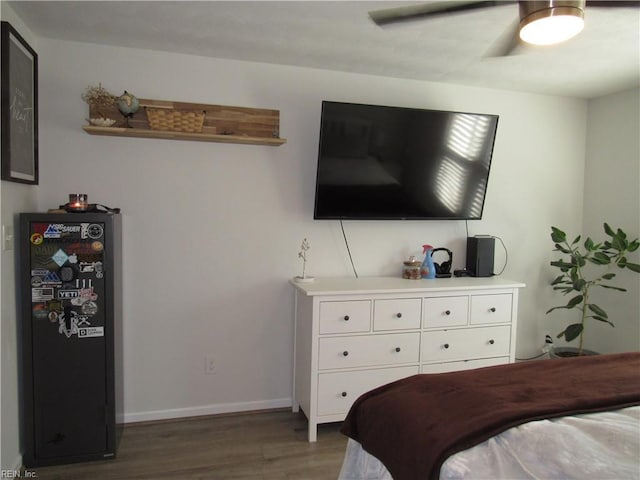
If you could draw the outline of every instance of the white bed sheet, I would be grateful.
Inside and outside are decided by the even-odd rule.
[[[510,429],[472,448],[453,455],[444,462],[440,472],[440,480],[463,479],[493,479],[546,479],[613,480],[640,479],[640,405],[614,411],[563,417],[549,420],[533,421]],[[357,441],[349,440],[339,480],[392,480],[391,476],[382,463],[363,449]]]

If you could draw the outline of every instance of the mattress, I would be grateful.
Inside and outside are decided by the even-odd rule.
[[[640,479],[640,405],[617,410],[533,421],[509,429],[471,448],[452,455],[443,464],[440,470],[440,479],[561,479],[604,480]],[[392,480],[392,476],[378,459],[366,452],[357,441],[349,438],[339,480]]]

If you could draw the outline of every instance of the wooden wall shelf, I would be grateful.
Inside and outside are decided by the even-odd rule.
[[[101,127],[89,125],[83,126],[83,130],[89,134],[95,135],[182,140],[259,145],[278,146],[286,143],[286,139],[279,137],[279,111],[275,110],[178,102],[144,99],[139,99],[140,108],[129,121],[130,128],[125,126],[123,117],[115,105],[98,111],[90,107],[90,118],[104,117],[119,120],[115,127]],[[145,107],[160,108],[170,108],[187,111],[206,111],[202,133],[179,132],[151,129],[145,111]]]
[[[199,141],[225,143],[248,144],[259,145],[278,146],[286,143],[286,139],[280,138],[253,137],[249,136],[231,135],[223,135],[200,133],[177,132],[146,129],[118,127],[100,127],[87,125],[82,127],[84,131],[91,135],[114,136],[165,139],[182,140]]]

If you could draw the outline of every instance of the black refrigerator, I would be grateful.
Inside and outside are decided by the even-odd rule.
[[[19,275],[21,356],[23,460],[26,467],[42,466],[111,458],[115,457],[122,424],[122,340],[121,215],[107,213],[25,213],[20,215]]]

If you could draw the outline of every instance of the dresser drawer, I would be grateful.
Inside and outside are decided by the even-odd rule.
[[[453,296],[447,297],[424,298],[423,328],[438,328],[456,326],[467,326],[469,297],[467,296]]]
[[[418,362],[419,354],[420,332],[404,333],[362,336],[335,337],[319,338],[319,369],[349,368],[382,365],[389,365]]]
[[[442,373],[456,371],[466,370],[497,365],[505,364],[509,363],[509,356],[504,357],[500,357],[481,359],[462,361],[449,362],[429,364],[422,365],[421,369],[421,373]]]
[[[511,323],[511,318],[512,294],[496,294],[494,295],[482,295],[472,296],[471,301],[471,324]]]
[[[359,300],[357,301],[347,301],[321,302],[319,318],[320,334],[368,332],[370,330],[371,308],[371,300]]]
[[[510,326],[496,326],[494,327],[483,327],[434,331],[423,333],[422,352],[422,362],[440,361],[465,360],[484,357],[508,356],[510,345]]]
[[[362,394],[372,389],[390,382],[416,374],[420,371],[418,366],[408,366],[382,369],[359,371],[324,373],[318,374],[318,415],[346,414],[354,401]]]
[[[374,330],[379,331],[389,330],[416,329],[420,328],[420,317],[422,300],[419,298],[411,298],[407,299],[396,299],[374,300]]]

